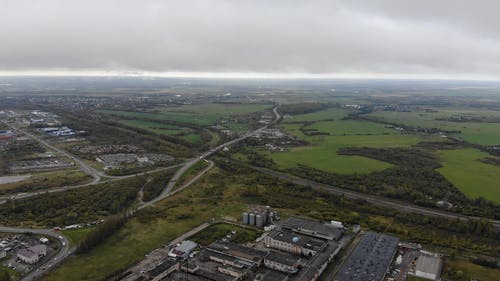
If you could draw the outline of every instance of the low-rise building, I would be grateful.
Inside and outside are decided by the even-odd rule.
[[[176,258],[184,259],[187,258],[190,253],[197,247],[197,243],[188,240],[184,240],[171,250],[168,254],[169,257]]]
[[[41,245],[36,245],[28,248],[26,249],[22,249],[17,252],[17,257],[22,261],[28,264],[32,264],[36,263],[44,256],[46,256],[47,252],[47,247],[44,245],[39,244]]]
[[[270,234],[264,238],[264,242],[267,248],[268,247],[298,255],[310,256],[314,256],[326,246],[326,241],[315,238],[285,230],[276,231]]]
[[[5,249],[4,248],[0,248],[0,259],[4,258],[5,256],[6,258],[7,253]]]
[[[345,227],[339,226],[339,222],[333,221],[334,223],[327,224],[323,224],[319,222],[304,219],[300,218],[292,217],[284,221],[282,225],[283,228],[296,232],[322,239],[333,240],[338,240],[345,233]]]
[[[421,251],[419,256],[416,262],[414,271],[410,270],[409,274],[421,278],[431,280],[440,280],[440,276],[442,268],[443,263],[440,255],[438,254],[428,252],[424,251]]]
[[[279,252],[271,251],[264,260],[264,265],[268,268],[282,272],[288,274],[293,274],[298,273],[301,259],[295,256],[288,254]]]

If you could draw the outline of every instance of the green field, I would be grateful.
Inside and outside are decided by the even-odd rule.
[[[77,280],[105,280],[117,271],[125,268],[142,259],[149,251],[162,246],[189,230],[213,218],[219,219],[232,215],[239,218],[244,206],[239,199],[238,189],[240,185],[234,184],[223,187],[219,186],[204,188],[203,182],[197,182],[197,188],[187,189],[162,201],[157,205],[139,212],[116,234],[112,236],[103,244],[88,253],[71,257],[61,266],[47,276],[44,280],[56,281]],[[217,193],[212,189],[223,189],[223,199],[218,200],[213,198]]]
[[[500,269],[494,269],[481,266],[470,262],[465,260],[446,260],[443,271],[443,277],[450,280],[463,281],[475,280],[488,281],[492,281],[499,280],[500,273]]]
[[[285,123],[290,122],[300,122],[308,121],[331,120],[337,120],[342,118],[346,116],[349,112],[348,110],[336,108],[331,108],[331,109],[319,111],[311,113],[295,115],[289,117],[284,120]]]
[[[191,129],[168,124],[164,124],[156,122],[141,120],[120,120],[119,122],[127,126],[134,127],[147,130],[157,134],[170,136],[174,135],[183,134],[188,134],[193,131]]]
[[[198,243],[202,245],[206,246],[218,240],[225,238],[235,243],[241,243],[254,242],[256,238],[260,236],[263,232],[254,229],[245,228],[229,224],[221,223],[223,224],[216,224],[212,225],[200,232],[189,238],[189,239]],[[232,230],[236,232],[235,234],[232,234]],[[228,235],[232,236],[229,238],[226,236]]]
[[[66,230],[62,230],[61,232],[68,240],[70,244],[70,246],[76,246],[95,228],[91,227],[87,227],[85,228]]]
[[[289,168],[295,167],[300,164],[328,172],[343,174],[362,173],[368,173],[383,170],[392,166],[391,164],[377,160],[359,156],[337,155],[338,148],[349,147],[392,147],[409,146],[422,141],[422,137],[414,135],[401,135],[398,131],[387,128],[382,124],[359,120],[341,120],[335,119],[346,114],[344,109],[331,109],[327,110],[295,116],[292,120],[306,120],[313,123],[302,124],[298,123],[284,123],[281,128],[288,133],[300,139],[307,141],[310,145],[299,147],[293,147],[288,151],[280,153],[267,153],[280,167]],[[300,129],[312,132],[326,133],[330,135],[307,135]],[[316,121],[316,119],[323,120],[333,119],[335,121]]]
[[[445,118],[461,116],[492,118],[500,119],[500,112],[496,111],[474,111],[462,109],[441,110],[438,112],[402,112],[386,111],[373,113],[368,115],[384,121],[416,127],[431,128],[438,128],[449,131],[461,131],[456,135],[466,141],[477,144],[486,145],[495,145],[500,144],[500,123],[476,122],[455,122],[436,120],[436,118]]]
[[[156,112],[141,112],[112,110],[101,110],[98,112],[129,118],[165,121],[172,121],[181,123],[185,123],[203,126],[213,125],[222,118],[226,118],[231,116],[248,114],[271,108],[271,105],[257,105],[251,104],[247,105],[223,104],[196,104],[177,107],[158,108]]]
[[[449,150],[440,152],[440,156],[442,160],[443,167],[437,170],[443,175],[466,195],[471,198],[483,197],[497,203],[500,203],[500,166],[483,163],[478,160],[489,156],[490,155],[475,149],[460,149],[458,150]]]

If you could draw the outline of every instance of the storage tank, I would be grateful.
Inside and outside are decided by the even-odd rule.
[[[242,219],[242,223],[246,225],[250,224],[249,223],[249,214],[247,212],[243,212]]]
[[[249,215],[249,224],[251,225],[255,225],[256,221],[256,217],[255,214],[251,213]]]
[[[256,215],[256,224],[254,224],[258,227],[262,228],[264,225],[264,217],[261,215]]]

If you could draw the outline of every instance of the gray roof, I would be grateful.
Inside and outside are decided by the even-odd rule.
[[[418,258],[417,260],[415,270],[423,272],[438,275],[440,274],[442,265],[442,261],[440,257],[439,256],[422,253]]]
[[[388,267],[391,263],[397,248],[399,238],[383,234],[369,232],[364,235],[360,242],[351,254],[338,273],[334,280],[341,281],[380,281],[384,279]]]
[[[235,256],[239,258],[257,262],[261,261],[267,254],[267,252],[258,250],[251,248],[246,247],[241,245],[229,242],[215,242],[210,245],[207,248],[213,251],[220,252],[224,253],[231,256]]]
[[[315,221],[303,219],[301,218],[291,217],[283,222],[282,227],[288,229],[310,235],[332,240],[337,240],[342,236],[344,232],[344,228],[336,226],[329,224],[325,224]]]
[[[302,247],[318,251],[325,243],[324,240],[317,239],[309,236],[302,235],[285,230],[281,231],[278,231],[271,235],[273,239],[296,245]]]
[[[264,259],[267,260],[272,261],[278,263],[289,266],[295,266],[299,264],[300,258],[297,257],[286,253],[271,251],[267,257]]]

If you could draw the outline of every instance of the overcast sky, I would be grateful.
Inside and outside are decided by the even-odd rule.
[[[45,73],[156,73],[187,74],[226,73],[293,75],[384,77],[399,77],[500,78],[500,1],[424,0],[368,0],[364,1],[348,0],[309,1],[281,0],[220,0],[216,1],[118,0],[0,0],[0,74]]]

